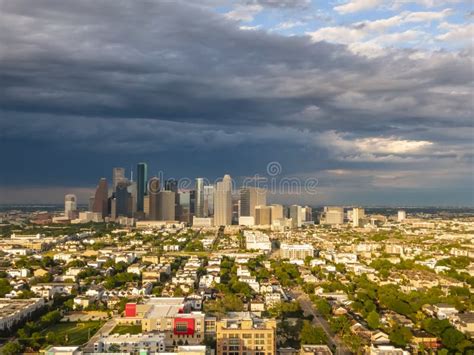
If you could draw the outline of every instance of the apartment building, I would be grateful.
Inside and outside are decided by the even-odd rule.
[[[221,320],[216,322],[217,355],[271,355],[276,354],[276,319],[262,319],[258,318],[251,313],[241,312],[236,313],[229,313],[227,318]]]

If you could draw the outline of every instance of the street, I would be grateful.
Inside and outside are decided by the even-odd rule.
[[[102,326],[97,332],[97,333],[92,336],[84,347],[83,350],[84,353],[93,353],[94,351],[94,343],[98,341],[103,334],[105,336],[109,334],[115,328],[116,324],[115,320],[111,319]]]
[[[313,315],[313,325],[321,327],[325,332],[328,338],[328,345],[334,350],[336,355],[344,355],[353,354],[344,345],[340,340],[336,338],[332,332],[328,323],[319,313],[315,308],[313,304],[309,298],[307,294],[298,289],[294,289],[289,292],[292,297],[299,302],[301,307],[306,315]]]

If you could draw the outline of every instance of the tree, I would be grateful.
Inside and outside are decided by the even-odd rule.
[[[334,317],[329,320],[331,330],[335,333],[341,334],[345,333],[350,330],[351,323],[347,317],[345,316],[340,316],[338,317]]]
[[[464,342],[465,338],[464,334],[452,327],[451,327],[449,328],[448,328],[442,333],[441,338],[442,343],[449,349],[454,350],[462,350],[464,349],[459,349],[459,346]]]
[[[22,352],[23,348],[17,341],[13,341],[15,342],[10,342],[3,346],[4,347],[0,349],[2,355],[16,355]]]
[[[57,310],[49,312],[40,318],[40,320],[43,326],[47,326],[58,323],[62,317],[61,316],[60,312]]]
[[[328,301],[324,299],[317,299],[315,303],[317,309],[326,319],[331,314],[332,308]]]
[[[412,337],[413,336],[409,328],[405,327],[397,327],[389,334],[389,338],[391,342],[398,346],[404,347],[408,344]]]
[[[372,329],[377,329],[380,325],[380,317],[378,313],[374,310],[375,311],[372,311],[368,314],[367,319],[368,326]]]
[[[6,279],[0,279],[0,297],[3,297],[13,289],[10,285],[9,281]]]
[[[321,344],[327,344],[327,336],[323,329],[320,327],[313,326],[309,321],[305,320],[302,327],[300,335],[301,344],[310,344],[314,345]]]

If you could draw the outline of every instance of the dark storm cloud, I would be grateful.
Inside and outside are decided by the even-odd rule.
[[[90,161],[94,168],[100,167],[99,156],[102,161],[113,161],[115,152],[121,155],[112,165],[137,160],[160,158],[160,162],[176,168],[192,165],[195,151],[211,155],[221,169],[235,168],[236,173],[244,175],[271,160],[281,159],[292,173],[320,172],[336,168],[393,170],[402,168],[415,170],[421,159],[442,169],[446,166],[445,160],[457,157],[453,168],[466,176],[464,159],[472,148],[472,74],[472,60],[468,53],[437,52],[421,55],[411,50],[400,50],[387,56],[371,59],[353,54],[344,46],[312,41],[306,36],[285,37],[260,31],[240,31],[239,24],[190,1],[142,1],[136,2],[43,0],[39,1],[7,0],[0,4],[0,148],[24,149],[19,160],[13,152],[8,161],[20,170],[20,165],[34,159],[39,172],[42,168],[34,154],[40,144],[43,158],[55,151],[59,160],[69,155],[60,149],[70,150],[76,162]],[[304,7],[308,1],[290,0],[286,1],[256,0],[257,5],[293,8]],[[207,170],[192,170],[197,174],[220,174],[211,163],[200,162]],[[79,171],[73,176],[77,185],[87,176],[90,184],[90,172]],[[378,153],[371,154],[368,141],[387,146]],[[10,172],[2,178],[9,184],[22,180]],[[46,172],[54,163],[45,157],[41,162]],[[36,179],[45,183],[53,181],[44,173]],[[57,178],[68,179],[67,172],[62,172]],[[232,154],[231,162],[226,163],[225,154]],[[257,158],[251,154],[257,151],[262,154]],[[376,137],[387,140],[366,140]]]

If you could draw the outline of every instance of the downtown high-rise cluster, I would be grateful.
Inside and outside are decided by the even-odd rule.
[[[126,177],[125,169],[120,167],[113,168],[111,187],[106,178],[101,178],[98,184],[94,195],[89,198],[89,215],[88,219],[97,221],[107,219],[114,221],[120,218],[132,218],[136,220],[159,221],[178,221],[193,225],[212,226],[226,226],[234,224],[245,225],[275,225],[299,227],[306,222],[313,221],[312,208],[295,205],[287,207],[276,204],[267,204],[267,191],[261,187],[245,186],[234,190],[232,178],[226,174],[214,184],[209,183],[205,178],[197,177],[192,188],[179,188],[177,179],[161,179],[156,176],[148,177],[148,168],[146,163],[138,163],[135,179]]]

